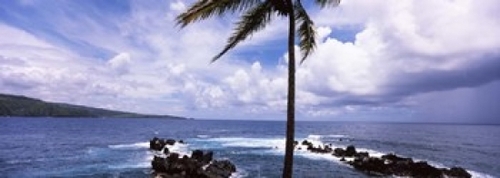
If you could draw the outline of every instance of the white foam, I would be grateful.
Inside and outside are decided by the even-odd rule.
[[[473,178],[495,178],[495,177],[484,173],[480,173],[475,171],[467,170],[469,174],[470,173],[472,177]]]
[[[166,145],[166,148],[168,148],[170,152],[174,152],[179,154],[181,157],[185,155],[190,156],[191,149],[190,151],[189,146],[188,144],[184,144],[176,143],[173,145]]]
[[[369,153],[370,157],[376,157],[380,158],[387,153],[383,153],[375,150],[363,148],[356,148],[356,151],[359,152],[365,152]]]
[[[316,160],[325,160],[334,161],[338,161],[339,159],[335,157],[330,154],[324,153],[326,154],[317,153],[313,153],[309,151],[305,150],[297,150],[295,153],[295,155],[301,156],[309,159]]]
[[[268,148],[269,150],[258,153],[265,153],[269,154],[278,155],[284,154],[285,150],[285,142],[286,142],[284,138],[256,138],[234,137],[225,137],[221,138],[210,138],[206,141],[215,142],[220,144],[225,147],[233,147],[256,148]],[[344,145],[339,145],[332,143],[328,143],[326,144],[320,140],[324,135],[315,135],[313,134],[308,136],[304,139],[298,139],[298,144],[295,148],[295,154],[309,159],[318,160],[333,160],[337,161],[341,160],[330,153],[328,154],[313,153],[307,150],[307,145],[302,145],[302,141],[306,140],[311,143],[315,147],[325,148],[323,146],[327,145],[333,149],[336,148],[344,148]],[[372,156],[377,157],[381,157],[384,153],[374,150],[363,148],[357,148],[356,147],[357,151],[368,152]],[[338,137],[344,137],[347,135],[327,135],[325,136]],[[238,154],[241,152],[234,152],[234,154]],[[246,154],[247,152],[243,152]],[[350,158],[346,158],[347,160]]]
[[[225,147],[233,147],[256,148],[269,148],[265,151],[259,151],[258,154],[267,153],[267,154],[280,155],[284,154],[285,150],[285,138],[257,138],[235,137],[209,138],[199,134],[198,138],[203,138],[204,141],[215,142]],[[312,134],[303,139],[297,139],[298,145],[296,146],[294,154],[308,159],[317,160],[333,161],[345,166],[349,166],[348,164],[344,164],[339,158],[334,156],[330,153],[320,154],[322,153],[313,153],[307,150],[307,145],[302,145],[302,141],[305,140],[313,144],[314,147],[319,147],[323,148],[325,144],[329,146],[333,149],[336,148],[345,148],[345,145],[339,145],[332,143],[328,143],[326,144],[321,141],[321,138],[346,138],[350,136],[346,135],[337,134],[331,135],[320,135]],[[356,147],[357,152],[368,152],[371,157],[377,157],[379,158],[386,154],[376,150]],[[473,178],[494,178],[494,176],[469,170],[466,170],[471,174]],[[247,173],[244,171],[233,173],[232,178],[246,177]],[[445,168],[445,165],[430,161],[426,161],[432,166]],[[178,148],[182,150],[176,152],[182,152],[187,153],[187,148]],[[353,158],[344,158],[348,161],[352,161]],[[233,154],[240,154],[240,152],[233,152]],[[415,161],[419,161],[418,159],[414,159]],[[400,156],[405,156],[397,154]]]
[[[209,138],[211,136],[207,135],[197,135],[197,138]]]
[[[332,153],[314,153],[307,150],[308,145],[302,145],[302,144],[301,140],[295,148],[295,150],[294,154],[308,159],[317,160],[323,160],[332,161],[340,163],[340,158],[338,158],[332,155]],[[311,143],[314,147],[318,148],[323,148],[326,146],[328,146],[333,149],[342,146],[340,146],[333,144],[329,144],[331,143],[326,144],[319,140],[310,140],[310,138],[317,138],[319,137],[312,136],[308,136],[309,139],[304,139]]]
[[[322,135],[320,135],[310,134],[312,135],[308,135],[307,139],[317,140],[321,139]]]
[[[149,142],[136,142],[138,143],[126,144],[110,145],[109,144],[108,148],[115,149],[138,149],[149,148]]]
[[[241,178],[248,177],[248,175],[247,171],[244,170],[240,168],[238,168],[237,171],[232,173],[229,178]]]
[[[210,141],[217,142],[221,144],[222,146],[227,147],[236,147],[255,148],[270,148],[283,147],[285,144],[285,139],[277,138],[256,138],[234,137],[225,137],[223,138],[213,138],[207,139]]]
[[[326,137],[339,138],[346,138],[351,137],[347,135],[337,134],[333,134],[331,135],[326,135]]]
[[[322,138],[346,138],[350,137],[348,135],[338,134],[323,135],[315,134],[310,134],[312,135],[307,135],[309,136],[305,139],[320,140]]]

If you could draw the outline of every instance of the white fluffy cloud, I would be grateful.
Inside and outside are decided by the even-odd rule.
[[[327,38],[319,44],[316,52],[299,70],[298,74],[303,76],[302,89],[329,98],[318,105],[326,105],[326,110],[332,110],[332,106],[348,113],[342,106],[349,105],[367,105],[367,109],[387,105],[412,105],[405,100],[421,93],[452,90],[459,88],[479,86],[499,79],[498,70],[500,66],[500,55],[498,51],[500,47],[500,35],[495,32],[500,31],[500,22],[497,17],[498,2],[486,0],[480,2],[467,0],[447,1],[414,1],[410,0],[396,1],[354,1],[345,1],[337,12],[325,11],[318,13],[319,21],[321,25],[339,29],[343,26],[363,26],[362,30],[357,34],[354,43],[344,43],[331,38]],[[328,31],[321,27],[319,31]]]
[[[91,44],[110,53],[104,58],[88,57],[57,43],[52,43],[26,31],[5,25],[0,25],[0,34],[14,37],[0,39],[0,91],[38,97],[49,100],[140,112],[175,114],[193,117],[234,119],[273,116],[284,113],[286,106],[286,90],[287,84],[286,55],[279,59],[262,59],[258,62],[248,62],[253,51],[259,52],[270,43],[283,42],[286,37],[285,21],[281,19],[240,46],[236,50],[215,63],[209,64],[210,58],[222,48],[231,31],[229,17],[198,23],[181,30],[173,22],[174,16],[186,8],[186,1],[148,2],[132,2],[129,14],[118,18],[101,16],[106,23],[113,22],[112,27],[99,25],[104,22],[88,16],[77,17],[88,27],[84,32],[70,18],[60,17],[54,18],[63,25],[56,31],[69,38]],[[426,93],[439,91],[443,92],[466,87],[473,88],[498,80],[500,37],[500,23],[496,15],[500,7],[495,0],[450,0],[377,0],[371,1],[351,0],[343,1],[339,8],[310,12],[318,26],[318,42],[316,52],[297,70],[297,108],[301,118],[316,118],[336,116],[361,116],[384,113],[389,115],[416,112],[427,97]],[[333,38],[337,30],[348,29],[353,26],[360,31],[352,31],[355,41],[343,42]],[[247,56],[233,55],[242,50]]]

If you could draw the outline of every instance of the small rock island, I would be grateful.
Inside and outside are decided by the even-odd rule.
[[[182,156],[178,153],[169,151],[169,147],[178,144],[185,144],[182,140],[177,141],[173,139],[162,139],[154,137],[150,142],[150,148],[155,154],[155,155],[152,161],[153,177],[162,178],[229,178],[232,173],[236,172],[236,166],[228,160],[213,160],[213,151],[208,151],[196,150],[192,151],[191,156],[184,155]]]

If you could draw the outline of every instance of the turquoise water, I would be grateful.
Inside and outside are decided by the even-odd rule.
[[[236,164],[238,171],[233,177],[280,177],[284,151],[284,122],[258,121],[217,121],[142,119],[103,119],[97,118],[87,119],[65,118],[0,118],[0,177],[149,177],[152,155],[148,150],[148,140],[155,136],[167,138],[183,139],[188,144],[174,148],[179,152],[189,153],[194,149],[206,149],[214,151],[216,159],[229,159]],[[476,177],[500,177],[500,126],[478,125],[430,124],[361,123],[356,122],[297,122],[296,140],[308,139],[321,143],[327,143],[341,148],[351,144],[374,155],[392,152],[419,160],[424,160],[435,166],[442,167],[462,166]],[[294,177],[369,177],[352,169],[331,156],[297,151],[295,155]]]

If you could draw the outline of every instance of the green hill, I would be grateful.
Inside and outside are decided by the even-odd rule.
[[[21,96],[2,94],[0,94],[0,116],[25,117],[99,117],[122,118],[156,118],[179,119],[186,119],[186,118],[174,116],[166,115],[150,115],[108,110],[104,109],[82,106],[60,103],[53,103],[47,102],[37,99]]]

